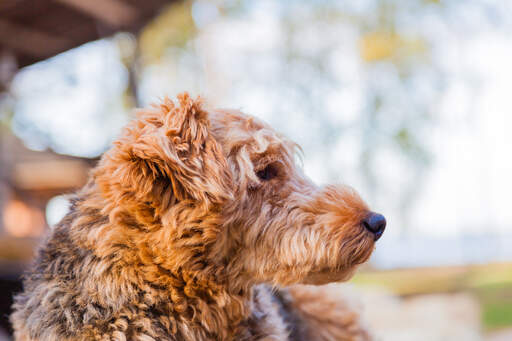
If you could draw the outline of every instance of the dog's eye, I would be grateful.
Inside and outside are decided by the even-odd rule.
[[[260,180],[267,181],[272,179],[278,176],[279,171],[277,165],[273,164],[269,164],[263,169],[256,172],[256,174]]]

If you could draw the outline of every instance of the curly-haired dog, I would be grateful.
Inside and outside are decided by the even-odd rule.
[[[385,226],[382,215],[371,213],[355,191],[347,187],[331,185],[320,189],[305,177],[295,161],[297,146],[258,120],[236,111],[206,109],[201,102],[183,94],[176,105],[167,99],[160,105],[142,112],[126,128],[92,173],[90,181],[73,199],[70,212],[52,231],[38,252],[37,259],[25,277],[24,291],[15,298],[14,311],[11,318],[18,340],[367,340],[368,336],[355,313],[323,287],[303,286],[294,284],[319,284],[347,280],[359,265],[368,259]]]

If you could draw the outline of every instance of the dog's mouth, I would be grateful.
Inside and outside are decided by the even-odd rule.
[[[354,274],[356,270],[357,266],[356,267],[352,267],[348,269],[340,270],[335,270],[328,268],[318,271],[313,272],[308,275],[303,282],[305,284],[324,285],[333,282],[341,282],[349,280]]]

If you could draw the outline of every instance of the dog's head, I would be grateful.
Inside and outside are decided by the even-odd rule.
[[[168,100],[150,110],[141,112],[125,129],[110,151],[106,153],[95,172],[95,180],[108,204],[110,219],[118,219],[119,223],[136,225],[148,250],[146,256],[163,267],[171,269],[186,268],[195,271],[208,271],[214,275],[236,281],[267,282],[282,285],[297,283],[313,283],[318,284],[349,279],[357,266],[368,259],[385,226],[383,216],[372,213],[354,190],[345,186],[332,185],[321,188],[312,183],[297,164],[297,146],[263,122],[236,111],[205,109],[200,100],[193,100],[186,93],[178,97],[178,105]]]

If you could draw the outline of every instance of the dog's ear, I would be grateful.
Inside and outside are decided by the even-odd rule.
[[[201,98],[193,99],[185,93],[178,96],[177,104],[167,98],[159,105],[154,106],[151,110],[140,111],[137,118],[127,126],[111,150],[105,153],[95,173],[95,178],[105,196],[113,196],[114,202],[127,197],[149,203],[168,206],[176,201],[193,200],[206,204],[217,203],[231,197],[230,174],[226,160],[219,145],[211,133],[207,109],[203,108]]]

